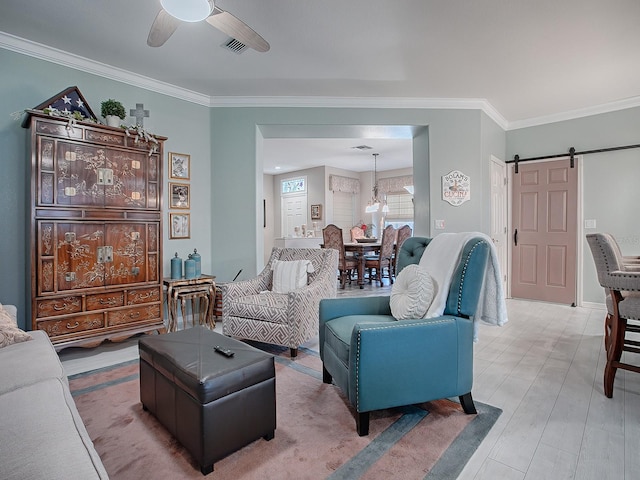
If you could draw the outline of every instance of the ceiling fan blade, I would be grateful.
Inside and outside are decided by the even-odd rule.
[[[180,22],[179,20],[169,14],[162,8],[157,15],[151,27],[147,40],[147,44],[152,47],[160,47],[167,41],[177,28]]]
[[[211,15],[205,20],[211,25],[231,37],[236,39],[246,45],[259,52],[267,52],[270,48],[269,43],[251,28],[232,14],[217,7],[215,7]]]

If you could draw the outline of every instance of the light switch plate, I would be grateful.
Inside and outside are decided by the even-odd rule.
[[[444,229],[445,227],[445,221],[441,219],[436,219],[435,222],[435,229],[440,230]]]
[[[596,227],[596,220],[594,219],[586,219],[584,223],[584,228],[587,229],[595,229]]]

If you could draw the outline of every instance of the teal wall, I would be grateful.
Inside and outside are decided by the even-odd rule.
[[[168,240],[167,178],[164,193],[164,270],[168,272],[170,259],[176,251],[183,258],[196,247],[203,256],[203,270],[215,274],[219,281],[229,281],[243,268],[242,279],[255,274],[264,262],[262,215],[263,183],[261,164],[261,125],[409,125],[422,127],[414,139],[415,235],[433,235],[432,219],[445,219],[446,231],[477,230],[488,232],[487,207],[490,200],[486,175],[490,153],[503,159],[504,143],[499,140],[500,127],[478,110],[419,109],[399,108],[376,109],[276,107],[246,108],[212,108],[92,74],[6,50],[0,49],[0,146],[2,154],[2,173],[0,177],[0,197],[3,207],[0,216],[0,229],[5,235],[0,247],[0,302],[16,304],[19,309],[19,324],[28,329],[26,287],[30,279],[27,271],[28,243],[28,182],[27,131],[11,118],[11,113],[33,107],[70,86],[77,86],[98,116],[101,101],[111,97],[120,100],[127,110],[141,102],[151,113],[144,126],[151,132],[168,137],[163,162],[166,177],[167,155],[170,151],[191,154],[191,240]],[[441,200],[441,176],[456,168],[472,177],[472,200],[457,208]]]
[[[640,224],[636,221],[640,195],[638,184],[640,177],[640,148],[613,152],[585,155],[581,163],[583,179],[582,199],[583,210],[579,220],[580,225],[584,225],[584,219],[594,219],[597,223],[595,229],[585,229],[582,233],[599,232],[608,232],[617,237],[624,255],[640,255]],[[566,121],[509,131],[506,136],[508,161],[516,154],[523,158],[568,152],[570,146],[580,151],[635,144],[640,144],[640,107],[623,110]],[[598,283],[592,256],[584,236],[582,240],[583,298],[585,302],[604,303],[604,292]]]
[[[261,169],[259,163],[260,136],[257,132],[264,125],[405,125],[428,127],[414,139],[414,167],[416,235],[433,235],[430,219],[445,219],[446,231],[465,231],[478,230],[488,232],[486,205],[490,200],[488,188],[483,188],[484,171],[489,168],[489,152],[500,158],[504,158],[504,144],[492,140],[496,130],[481,123],[481,112],[476,110],[412,109],[373,109],[313,108],[296,107],[286,108],[253,107],[241,108],[217,107],[211,109],[211,135],[213,166],[212,177],[212,216],[215,220],[214,225],[224,225],[224,228],[212,228],[212,248],[215,257],[214,270],[221,280],[230,280],[241,268],[247,277],[256,273],[263,261],[262,253],[256,246],[256,238],[262,239],[262,180],[255,189],[252,180]],[[441,176],[455,169],[460,170],[472,177],[472,200],[456,208],[441,200]],[[482,126],[492,134],[483,151]]]
[[[28,243],[28,221],[29,189],[28,182],[29,162],[27,150],[28,130],[21,128],[20,121],[12,120],[11,113],[34,107],[70,86],[77,86],[96,115],[100,116],[100,103],[108,98],[115,98],[122,102],[127,111],[142,102],[151,115],[143,123],[150,132],[167,137],[163,164],[166,179],[168,151],[191,154],[191,217],[192,223],[191,240],[167,240],[168,208],[167,180],[164,191],[164,272],[169,272],[169,259],[176,250],[183,258],[196,247],[203,256],[203,271],[212,271],[210,196],[211,161],[209,108],[70,68],[0,49],[0,148],[2,169],[0,175],[0,231],[4,235],[0,242],[0,303],[15,304],[19,307],[19,325],[30,328],[26,321],[27,311],[26,286],[30,279],[27,269]],[[134,118],[129,117],[124,120],[129,124],[135,123]]]
[[[177,251],[183,258],[196,247],[203,257],[203,269],[217,275],[219,281],[229,281],[242,268],[241,279],[254,275],[264,262],[262,217],[263,179],[261,168],[261,125],[408,125],[421,127],[414,139],[415,235],[434,235],[433,223],[437,218],[445,221],[445,231],[479,230],[488,233],[490,221],[489,171],[491,155],[507,161],[515,154],[525,157],[566,152],[571,145],[579,151],[619,145],[637,144],[640,121],[640,107],[506,132],[480,110],[388,108],[382,109],[277,107],[241,108],[204,106],[174,97],[6,50],[0,49],[0,147],[3,171],[0,175],[0,230],[4,235],[0,245],[0,302],[17,304],[20,325],[25,327],[28,244],[27,229],[28,181],[27,132],[10,114],[34,106],[70,86],[77,86],[97,115],[102,101],[110,97],[120,100],[127,110],[142,102],[152,115],[144,123],[149,131],[167,137],[163,162],[166,171],[168,151],[191,154],[191,240],[169,240],[166,227],[164,238],[164,270],[168,271],[170,257]],[[640,148],[585,156],[581,161],[583,180],[581,226],[584,219],[596,219],[598,231],[609,231],[619,239],[624,255],[640,254],[640,232],[634,221],[640,194],[636,184],[640,173]],[[471,200],[457,208],[441,200],[441,176],[456,168],[471,176]],[[596,277],[588,246],[582,241],[583,300],[600,304],[604,297]],[[168,222],[167,178],[164,195],[164,223]]]

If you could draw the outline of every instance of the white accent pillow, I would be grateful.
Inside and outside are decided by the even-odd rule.
[[[287,293],[306,286],[308,281],[308,273],[314,272],[314,268],[310,260],[301,260],[287,261],[275,260],[272,262],[273,280],[272,291],[278,293]]]
[[[398,320],[415,319],[423,318],[430,306],[434,296],[435,289],[433,281],[426,269],[418,264],[409,264],[398,275],[395,282],[392,287],[390,301],[391,312],[394,318]]]

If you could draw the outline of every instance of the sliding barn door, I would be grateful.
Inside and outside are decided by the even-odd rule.
[[[576,300],[577,198],[578,164],[572,169],[568,160],[525,164],[520,165],[518,174],[513,173],[513,250],[511,295],[515,298],[539,300],[567,304],[575,304]]]

